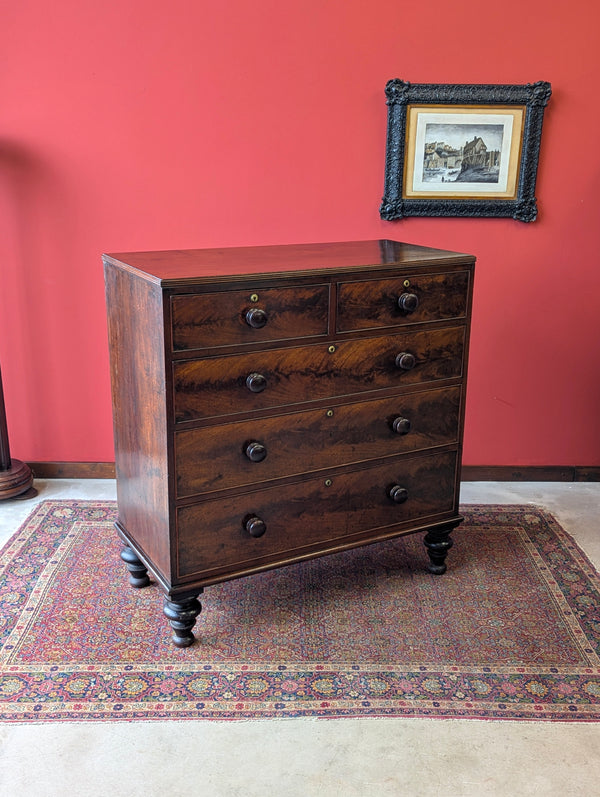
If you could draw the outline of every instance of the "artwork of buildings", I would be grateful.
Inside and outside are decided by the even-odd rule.
[[[486,144],[480,136],[474,136],[473,140],[465,142],[463,146],[456,148],[444,142],[429,142],[425,144],[424,153],[424,180],[455,180],[464,181],[478,178],[478,181],[497,182],[499,170],[501,154],[499,150],[488,150]]]

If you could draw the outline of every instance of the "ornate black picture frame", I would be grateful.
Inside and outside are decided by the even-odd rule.
[[[384,196],[380,209],[381,219],[392,220],[410,216],[510,217],[523,222],[535,221],[537,214],[535,191],[544,109],[551,95],[551,85],[544,81],[523,85],[415,84],[393,78],[385,87],[388,109]]]

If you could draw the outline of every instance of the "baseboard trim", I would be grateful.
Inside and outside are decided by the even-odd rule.
[[[586,482],[600,482],[600,467],[570,466],[474,466],[466,465],[462,467],[461,476],[462,481],[497,481]],[[29,465],[35,477],[43,479],[115,479],[115,465],[111,462],[30,462]]]
[[[30,462],[29,465],[34,475],[34,478],[47,479],[115,479],[115,464],[111,462]]]
[[[546,482],[600,482],[600,467],[570,466],[463,466],[461,472],[461,481],[506,481],[529,482],[535,481]]]

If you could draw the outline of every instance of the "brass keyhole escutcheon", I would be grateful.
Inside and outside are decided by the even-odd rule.
[[[405,279],[403,283],[404,287],[406,288],[410,286],[410,280],[406,279]]]
[[[330,418],[334,416],[334,411],[331,409],[329,409],[328,411],[327,409],[326,415],[329,419]]]
[[[336,346],[332,345],[331,344],[328,348],[328,352],[330,353],[334,353],[336,350]]]
[[[326,479],[324,483],[326,487],[328,487],[332,486],[332,480],[330,479]]]
[[[255,293],[252,293],[250,297],[250,301],[254,303],[258,302],[259,298],[259,295]]]

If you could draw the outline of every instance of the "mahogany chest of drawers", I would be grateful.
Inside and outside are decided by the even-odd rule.
[[[171,622],[174,643],[182,648],[194,642],[192,630],[201,607],[197,597],[207,585],[408,533],[423,532],[432,573],[443,573],[452,529],[461,521],[458,506],[467,355],[474,262],[473,256],[383,240],[345,243],[115,254],[104,256],[113,403],[118,509],[117,531],[125,544],[122,555],[134,587],[146,586],[149,569],[166,594],[165,613]]]

